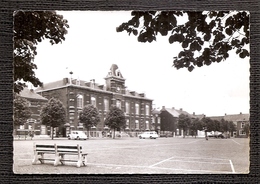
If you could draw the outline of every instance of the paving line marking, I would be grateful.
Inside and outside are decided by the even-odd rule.
[[[178,162],[185,162],[198,163],[203,163],[214,164],[218,164],[222,165],[227,164],[231,164],[229,163],[223,163],[213,162],[209,162],[195,161],[191,161],[177,160],[169,160],[173,162],[175,161]]]
[[[241,144],[237,142],[232,139],[232,141],[239,145],[241,145]]]
[[[189,172],[195,172],[199,173],[203,172],[210,173],[232,173],[229,171],[224,171],[208,170],[194,170],[182,169],[178,169],[163,167],[156,167],[146,166],[130,165],[121,165],[111,164],[107,164],[91,163],[87,163],[87,165],[103,166],[110,167],[124,167],[128,168],[126,167],[140,168],[155,169],[166,170],[177,171],[181,171],[186,173]]]
[[[230,159],[222,159],[218,158],[206,157],[201,158],[203,157],[180,157],[176,156],[178,157],[175,156],[174,158],[178,158],[191,159],[204,159],[217,160],[226,160],[226,161]]]
[[[233,173],[235,173],[235,170],[233,164],[231,160],[229,160],[231,166],[232,172]]]
[[[175,157],[170,157],[170,158],[163,160],[148,167],[153,167],[157,165],[172,159],[173,158]]]

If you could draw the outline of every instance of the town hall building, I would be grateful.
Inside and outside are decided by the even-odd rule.
[[[72,130],[86,130],[78,118],[80,113],[85,105],[91,104],[97,107],[99,111],[101,121],[97,125],[96,127],[92,127],[92,136],[100,136],[101,131],[109,131],[109,128],[105,126],[104,121],[107,114],[111,106],[114,105],[125,111],[126,121],[126,127],[124,131],[127,131],[135,135],[142,131],[153,130],[151,109],[152,111],[152,99],[146,97],[144,93],[138,93],[133,90],[128,90],[125,85],[125,79],[119,70],[117,65],[113,64],[110,69],[110,70],[105,78],[105,85],[95,83],[95,80],[85,81],[77,79],[67,78],[57,81],[43,84],[41,88],[36,89],[36,93],[48,99],[53,97],[60,100],[66,108],[66,121],[63,127],[59,127],[59,134],[65,136]]]

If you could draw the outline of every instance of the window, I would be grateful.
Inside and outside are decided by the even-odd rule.
[[[159,116],[157,122],[159,125],[161,120]]]
[[[130,106],[129,102],[126,102],[125,107],[126,105],[126,113],[129,114],[130,112]]]
[[[129,119],[126,119],[126,127],[124,128],[129,129]]]
[[[241,122],[241,128],[244,128],[245,124],[245,122]]]
[[[109,111],[109,103],[108,99],[105,98],[104,101],[104,111]]]
[[[138,129],[139,129],[139,120],[135,120],[135,128]]]
[[[139,115],[139,104],[135,104],[135,114]]]
[[[146,115],[149,116],[150,114],[150,109],[149,105],[146,105]]]
[[[24,129],[24,125],[20,125],[20,129]]]
[[[116,100],[116,107],[117,107],[121,109],[121,101],[120,100]]]
[[[92,96],[91,99],[91,105],[95,106],[96,108],[96,98]]]
[[[239,135],[246,135],[246,134],[243,130],[239,130]]]
[[[146,120],[146,129],[149,130],[149,122],[150,121]]]
[[[83,96],[82,95],[78,95],[77,100],[77,108],[78,108],[82,109],[83,107]]]

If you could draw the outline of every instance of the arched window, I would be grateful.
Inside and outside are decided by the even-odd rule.
[[[82,95],[78,95],[77,98],[77,108],[82,109],[83,107],[83,96]]]
[[[117,107],[121,109],[121,101],[120,100],[116,100],[116,107]]]
[[[93,95],[91,98],[91,104],[96,107],[96,99]]]
[[[135,120],[135,128],[138,129],[139,129],[139,120]]]
[[[139,104],[135,104],[135,114],[138,115],[139,115]]]
[[[125,105],[126,110],[125,108],[125,110],[127,114],[130,114],[130,103],[127,101]]]
[[[149,116],[150,114],[150,106],[148,105],[146,105],[146,115]]]
[[[146,120],[146,130],[149,130],[149,122],[150,121]]]
[[[109,101],[106,97],[104,100],[104,111],[109,111]]]

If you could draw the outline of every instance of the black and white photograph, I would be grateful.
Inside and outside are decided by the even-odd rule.
[[[68,11],[18,10],[13,13],[13,63],[14,71],[13,128],[13,173],[18,174],[248,174],[250,162],[250,87],[250,44],[249,39],[250,27],[249,20],[251,14],[247,11],[98,11]]]

